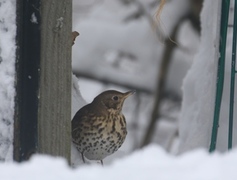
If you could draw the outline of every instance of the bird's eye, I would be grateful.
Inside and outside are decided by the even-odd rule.
[[[118,100],[118,96],[113,96],[112,99],[116,101]]]

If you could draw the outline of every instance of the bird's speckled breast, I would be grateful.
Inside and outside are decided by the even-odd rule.
[[[100,160],[113,153],[119,149],[123,143],[125,139],[127,134],[126,123],[125,118],[123,114],[116,114],[113,112],[109,112],[107,117],[97,117],[96,121],[92,119],[88,124],[84,122],[85,123],[81,124],[77,132],[77,139],[81,139],[77,142],[74,141],[74,142],[79,151],[79,152],[83,153],[85,157],[91,160]]]

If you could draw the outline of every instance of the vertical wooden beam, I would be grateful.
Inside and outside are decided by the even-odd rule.
[[[41,0],[41,61],[40,82],[39,105],[38,130],[38,150],[40,153],[51,154],[58,156],[62,156],[66,158],[70,161],[70,154],[71,140],[70,136],[71,104],[71,51],[72,39],[71,35],[72,29],[72,0]]]
[[[17,58],[16,69],[17,73],[16,90],[15,121],[14,126],[14,160],[21,161],[28,159],[33,152],[65,157],[70,163],[70,156],[71,138],[70,134],[71,116],[71,51],[72,39],[71,35],[72,29],[72,0],[29,0],[25,1],[17,0]]]

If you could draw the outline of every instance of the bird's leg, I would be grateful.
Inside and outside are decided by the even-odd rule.
[[[83,153],[81,153],[82,159],[85,164],[85,161]]]
[[[100,160],[102,167],[103,165],[103,160]]]

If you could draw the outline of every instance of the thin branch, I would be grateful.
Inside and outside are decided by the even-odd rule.
[[[150,123],[149,123],[144,137],[142,142],[141,147],[143,147],[147,145],[151,142],[152,137],[155,131],[155,125],[159,116],[160,104],[163,97],[165,84],[168,72],[168,70],[172,57],[173,52],[176,46],[173,42],[172,43],[168,37],[165,42],[166,45],[165,50],[163,54],[162,61],[160,67],[160,68],[157,79],[158,79],[157,86],[156,85],[155,99],[151,116],[150,121]],[[176,40],[176,37],[179,26],[180,25],[183,18],[181,18],[181,20],[176,23],[176,26],[175,26],[171,35],[171,39]]]

